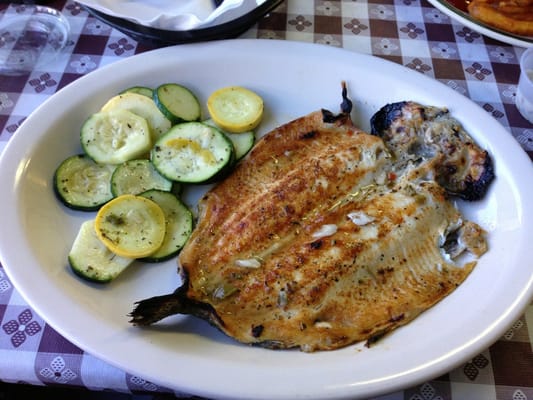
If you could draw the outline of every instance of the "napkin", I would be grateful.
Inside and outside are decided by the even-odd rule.
[[[154,28],[179,31],[206,28],[232,21],[252,11],[267,0],[225,0],[217,7],[216,3],[221,3],[213,0],[79,0],[78,2],[95,10],[111,16],[129,20],[138,24]]]

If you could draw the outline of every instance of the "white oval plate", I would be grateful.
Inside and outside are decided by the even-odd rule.
[[[384,60],[331,47],[285,41],[235,40],[163,48],[116,62],[75,81],[50,98],[27,119],[7,145],[0,161],[0,186],[2,190],[0,256],[9,277],[25,299],[52,327],[84,350],[131,373],[176,390],[213,398],[252,399],[368,397],[404,388],[443,374],[489,347],[522,314],[533,295],[533,264],[530,252],[533,229],[532,187],[533,171],[529,158],[507,131],[477,105],[447,87],[416,72]],[[354,106],[353,118],[366,130],[370,116],[385,103],[409,99],[450,109],[472,135],[494,158],[497,177],[484,201],[460,205],[468,217],[476,221],[489,231],[490,250],[467,279],[453,294],[403,328],[398,329],[369,349],[360,344],[335,351],[308,354],[297,351],[276,351],[239,345],[202,321],[178,315],[145,330],[129,325],[127,316],[136,300],[171,292],[178,284],[175,260],[158,265],[135,265],[108,286],[91,285],[73,276],[67,264],[67,254],[80,224],[93,215],[64,209],[53,195],[52,174],[61,160],[79,151],[79,127],[89,114],[98,110],[108,98],[133,85],[155,86],[165,82],[179,82],[190,87],[204,103],[211,91],[226,85],[244,85],[264,96],[266,111],[260,134],[291,119],[321,108],[339,111],[341,81],[346,80]],[[186,199],[193,203],[197,192]]]
[[[512,45],[522,47],[529,47],[533,46],[533,37],[526,37],[512,34],[490,26],[473,18],[468,14],[457,8],[452,4],[445,0],[428,0],[428,2],[449,17],[477,32],[496,40]]]

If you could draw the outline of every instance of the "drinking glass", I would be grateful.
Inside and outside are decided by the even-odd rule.
[[[41,68],[55,59],[61,52],[67,43],[70,30],[69,23],[61,12],[53,8],[41,4],[22,2],[10,2],[0,20],[0,75],[16,75],[29,74],[34,68]]]

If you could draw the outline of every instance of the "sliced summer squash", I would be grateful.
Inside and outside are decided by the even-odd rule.
[[[194,93],[180,84],[166,83],[153,89],[145,86],[132,86],[107,101],[99,112],[92,114],[82,125],[80,137],[84,153],[68,157],[57,168],[54,174],[54,189],[59,199],[69,208],[85,211],[97,211],[95,219],[82,223],[68,255],[68,260],[73,272],[84,279],[101,283],[113,280],[137,259],[146,262],[161,262],[177,255],[191,235],[194,225],[193,212],[179,199],[182,184],[210,183],[225,176],[239,160],[247,154],[255,143],[255,129],[263,117],[263,100],[256,93],[239,86],[226,87],[213,92],[207,102],[210,119],[200,123],[202,107]]]
[[[202,122],[206,124],[222,130],[224,134],[230,139],[234,147],[235,153],[235,161],[239,160],[247,154],[252,148],[255,142],[255,132],[251,130],[246,132],[238,133],[233,133],[225,131],[218,127],[212,119],[209,119]]]
[[[145,257],[156,251],[163,242],[166,230],[164,212],[155,202],[144,197],[127,194],[115,198],[101,207],[96,216],[95,223],[95,228],[97,236],[109,250],[123,257],[132,258],[140,258]]]
[[[90,156],[95,162],[105,164],[119,164],[128,160],[138,158],[149,151],[152,145],[149,128],[145,119],[127,110],[115,110],[106,112],[99,112],[92,115],[86,120],[81,129],[81,144],[86,154]]]
[[[199,121],[201,117],[201,106],[196,96],[187,88],[181,85],[173,83],[168,83],[158,86],[153,92],[153,98],[155,103],[164,115],[174,124],[181,122]]]
[[[189,122],[176,125],[156,142],[151,152],[151,160],[157,170],[164,176],[171,180],[186,183],[202,183],[212,180],[233,164],[234,156],[234,149],[230,140],[218,129],[199,122]]]
[[[84,154],[79,154],[67,158],[58,166],[54,174],[54,190],[58,197],[67,207],[78,210],[87,211],[94,211],[113,198],[110,181],[116,167],[117,166],[109,164],[99,164],[95,162],[88,156]]]
[[[108,249],[101,241],[96,234],[95,229],[94,220],[89,220],[82,224],[68,255],[68,260],[73,272],[84,279],[95,282],[102,283],[108,282],[114,279],[128,267],[134,260],[133,258],[127,258],[119,256]]]
[[[153,201],[159,205],[163,211],[165,215],[166,230],[165,237],[161,246],[153,253],[141,260],[151,262],[161,262],[173,257],[180,251],[188,239],[192,231],[193,225],[193,217],[191,212],[187,206],[177,197],[173,193],[159,190],[150,190],[140,195]]]
[[[149,98],[153,98],[153,91],[151,88],[143,86],[135,86],[128,88],[121,93],[121,94],[128,93],[135,93],[143,95]]]
[[[216,124],[226,131],[234,133],[240,133],[255,129],[262,120],[264,107],[262,98],[254,92],[248,89],[238,86],[232,86],[219,89],[212,93],[209,97],[207,103],[208,110],[212,119],[214,120]]]
[[[131,92],[126,92],[113,97],[107,101],[101,109],[102,113],[113,110],[127,110],[145,119],[150,129],[153,141],[154,141],[167,131],[172,125],[171,121],[167,118],[163,114],[156,105],[152,98],[150,98],[142,94]]]
[[[158,189],[166,191],[171,191],[173,186],[172,182],[160,174],[154,167],[150,160],[144,159],[131,160],[119,165],[114,172],[111,178],[111,192],[116,197],[125,194],[139,194],[151,189]]]

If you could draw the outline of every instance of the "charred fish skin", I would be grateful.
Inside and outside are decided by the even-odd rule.
[[[403,101],[385,105],[371,117],[371,133],[380,137],[386,142],[388,147],[396,156],[400,160],[418,163],[427,161],[432,163],[432,168],[436,175],[435,179],[451,194],[469,201],[475,201],[483,198],[495,176],[492,160],[487,151],[480,148],[464,130],[460,123],[450,115],[448,109],[422,105],[412,101]]]

